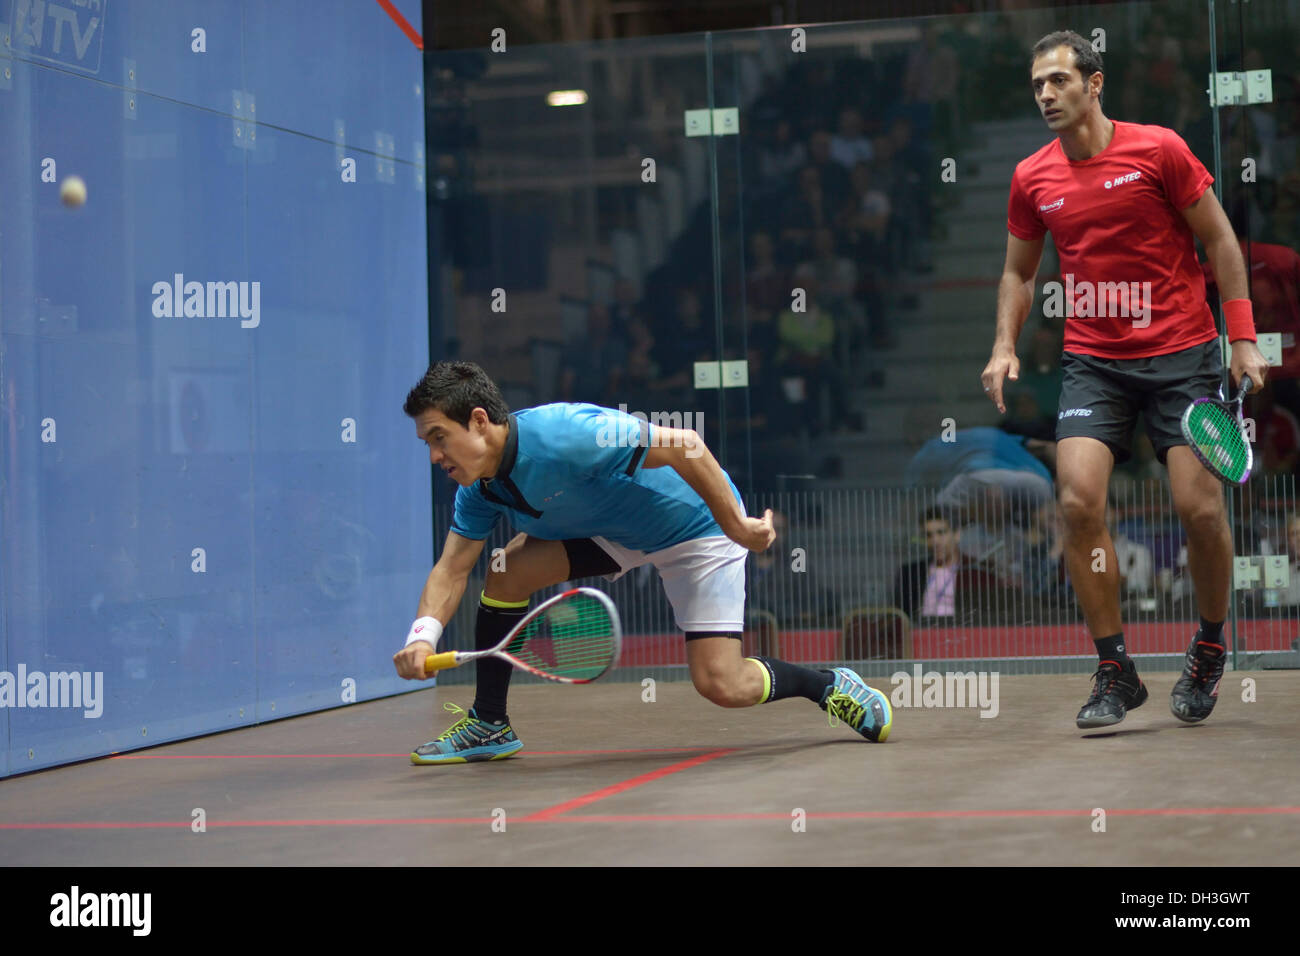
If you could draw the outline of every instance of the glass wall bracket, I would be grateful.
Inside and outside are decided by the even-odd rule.
[[[1210,88],[1207,92],[1210,98],[1210,105],[1215,107],[1272,103],[1273,99],[1271,73],[1271,69],[1265,69],[1242,72],[1221,72],[1210,75]]]
[[[728,108],[685,110],[684,115],[685,134],[687,137],[733,135],[738,134],[738,108]]]

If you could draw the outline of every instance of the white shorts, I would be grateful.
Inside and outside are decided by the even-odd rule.
[[[621,570],[605,577],[612,582],[632,569],[650,563],[658,570],[679,629],[685,632],[740,632],[744,630],[745,568],[748,551],[723,535],[690,540],[657,552],[647,553],[630,549],[597,535],[591,539],[619,565]]]

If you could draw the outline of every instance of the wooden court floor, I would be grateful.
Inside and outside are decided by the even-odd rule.
[[[898,708],[890,742],[869,745],[803,699],[741,710],[723,710],[701,699],[687,683],[659,683],[650,703],[638,683],[515,687],[511,695],[511,721],[526,745],[522,755],[505,761],[440,767],[410,766],[408,751],[451,723],[442,703],[472,704],[470,687],[444,687],[0,781],[0,861],[8,865],[869,865],[1295,865],[1300,862],[1300,671],[1226,672],[1216,713],[1204,725],[1183,726],[1167,710],[1174,672],[1145,674],[1152,698],[1110,733],[1083,733],[1073,719],[1091,687],[1086,675],[1000,676],[997,717],[983,719],[976,708]],[[1242,701],[1244,678],[1255,680],[1255,701]]]

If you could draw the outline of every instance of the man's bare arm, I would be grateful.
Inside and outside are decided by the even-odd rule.
[[[1182,211],[1182,215],[1206,251],[1222,300],[1248,298],[1249,294],[1246,269],[1238,240],[1213,190],[1207,188],[1196,202]]]
[[[417,607],[417,618],[433,617],[440,625],[445,625],[455,613],[464,592],[469,574],[482,551],[485,542],[463,537],[453,532],[449,532],[441,554],[427,579]],[[399,676],[409,679],[425,679],[424,659],[435,650],[436,637],[430,641],[418,640],[408,645],[393,657]]]
[[[1182,211],[1184,218],[1205,249],[1223,302],[1249,298],[1249,288],[1246,268],[1238,240],[1214,192],[1207,188],[1197,201]],[[1268,364],[1251,339],[1238,339],[1231,342],[1230,370],[1233,382],[1239,383],[1243,374],[1249,374],[1256,392],[1262,386],[1267,375]]]
[[[642,468],[672,467],[705,502],[724,533],[732,540],[753,551],[764,551],[775,538],[771,509],[766,510],[763,519],[748,517],[733,492],[724,472],[697,432],[690,429],[676,429],[654,426],[655,443],[648,449]]]
[[[1033,286],[1041,259],[1044,238],[1026,242],[1008,232],[1006,261],[998,289],[997,314],[995,337],[991,358],[981,376],[984,389],[1002,414],[1006,411],[1002,393],[1004,379],[1018,380],[1019,362],[1015,352],[1016,343],[1033,301]]]
[[[485,542],[466,538],[449,531],[442,553],[428,577],[417,607],[417,618],[427,616],[432,617],[445,624],[454,614],[459,604],[469,575],[483,549]]]

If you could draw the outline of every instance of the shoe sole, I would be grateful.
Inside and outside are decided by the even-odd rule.
[[[431,765],[457,764],[505,759],[517,755],[522,749],[522,742],[520,745],[512,749],[494,754],[482,754],[466,756],[456,755],[430,759],[412,752],[411,757],[411,763],[418,766]]]
[[[1127,714],[1141,706],[1147,701],[1149,694],[1144,684],[1140,684],[1140,694],[1135,703],[1126,707],[1124,714],[1117,717],[1101,717],[1084,719],[1076,718],[1076,726],[1080,729],[1094,729],[1104,727],[1113,726],[1123,721]]]
[[[1213,706],[1210,711],[1199,717],[1187,716],[1181,713],[1176,709],[1175,702],[1171,700],[1170,705],[1170,709],[1173,716],[1186,723],[1192,724],[1201,722],[1210,716],[1213,711]]]

